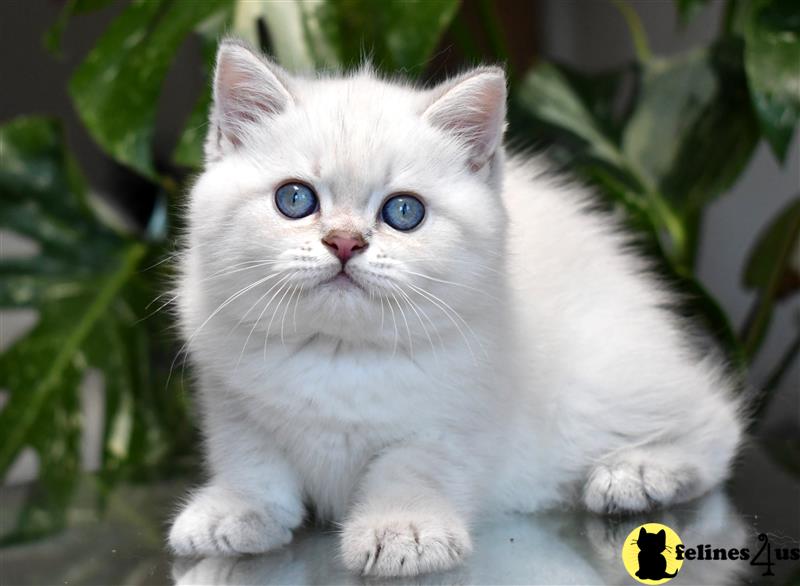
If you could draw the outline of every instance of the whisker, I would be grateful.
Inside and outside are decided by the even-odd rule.
[[[271,299],[266,303],[250,330],[246,338],[236,364],[237,370],[247,346],[254,332],[267,309],[279,291],[276,292]],[[259,303],[265,297],[277,287],[288,279],[291,275],[285,275],[271,286],[256,302],[253,307]],[[234,327],[234,331],[238,327],[239,323]],[[238,322],[241,324],[244,317]]]
[[[382,332],[384,328],[384,319],[385,315],[384,308],[383,296],[379,294],[378,297],[380,301],[381,305],[381,312],[380,331]]]
[[[405,273],[421,277],[439,283],[451,285],[473,291],[497,301],[501,301],[499,298],[479,289],[468,285],[434,277],[421,273],[404,269],[400,269]]]
[[[235,273],[247,270],[251,270],[257,268],[274,264],[281,261],[247,261],[248,263],[257,262],[254,266],[247,267],[235,270],[225,270],[204,278],[197,282],[202,283],[211,280],[228,276]],[[137,324],[150,318],[157,314],[169,305],[173,303],[179,298],[180,294],[173,294],[171,298],[162,304],[156,309],[138,320]],[[146,310],[164,296],[170,294],[170,292],[164,292],[156,297],[144,307]],[[234,267],[240,265],[231,265]]]
[[[392,319],[394,326],[394,330],[395,334],[392,355],[393,358],[396,353],[398,345],[399,337],[399,333],[396,319],[394,310],[390,302],[388,296],[386,299],[389,309],[391,313]]]
[[[503,271],[494,266],[487,265],[476,261],[436,257],[403,257],[403,262],[433,262],[444,266],[455,264],[455,263],[468,265],[471,267],[482,269],[500,275],[504,275]],[[473,272],[473,274],[478,275],[478,273]]]
[[[265,293],[255,301],[253,305],[242,315],[237,323],[230,331],[228,335],[230,335],[243,323],[246,318],[250,313],[261,301],[273,289],[276,284],[272,284],[274,285]],[[272,274],[268,277],[273,277],[281,274],[277,272]],[[279,283],[282,279],[278,281]]]
[[[420,310],[424,315],[438,336],[438,332],[433,323],[421,307],[418,307],[404,290],[397,284],[392,284],[400,294],[408,303],[421,325],[425,334],[429,341],[434,357],[438,364],[438,355],[429,331],[421,317]],[[441,336],[439,336],[440,343],[443,345],[443,341],[441,340]]]
[[[146,315],[138,319],[134,324],[135,325],[140,323],[149,319],[157,314],[169,305],[174,302],[178,299],[179,295],[175,294],[169,299],[154,310]],[[158,298],[162,297],[167,293],[160,295],[146,306],[145,310],[151,306]]]
[[[286,287],[288,283],[284,283],[278,291],[279,292],[285,288],[285,291],[277,302],[271,318],[268,324],[265,336],[264,349],[263,355],[264,361],[266,361],[267,353],[267,349],[269,336],[271,329],[272,324],[276,316],[278,310],[286,295],[290,291]],[[293,277],[298,273],[296,272],[291,274],[291,277]]]
[[[151,270],[181,255],[183,251],[178,251],[168,254],[166,254],[163,258],[144,268],[139,270],[139,272],[143,273]]]
[[[280,333],[280,337],[282,346],[285,346],[284,333],[284,325],[286,317],[288,311],[291,306],[292,299],[299,288],[299,284],[295,285],[288,299],[281,319]]]
[[[462,337],[474,361],[477,361],[477,357],[464,331],[459,324],[450,313],[451,312],[465,324],[476,339],[480,343],[476,336],[472,330],[459,314],[443,301],[431,293],[417,286],[410,283],[406,283],[411,289],[427,299],[442,311],[456,328]]]
[[[467,329],[471,334],[484,354],[484,356],[488,358],[488,354],[480,339],[471,326],[461,315],[461,314],[445,301],[439,297],[419,286],[408,283],[411,287],[424,292],[441,303],[451,311],[455,316]]]
[[[230,296],[218,306],[192,334],[179,350],[171,365],[167,379],[167,386],[170,381],[175,362],[184,350],[188,350],[196,337],[205,326],[221,311],[231,303],[254,288],[272,278],[272,275],[268,275],[241,289]],[[187,351],[184,357],[182,369],[185,369]]]
[[[284,262],[279,260],[270,260],[268,261],[259,261],[255,264],[241,268],[230,270],[228,269],[233,269],[233,267],[242,266],[243,263],[232,266],[204,278],[197,282],[204,283],[216,279],[222,278],[241,272],[255,269]],[[249,263],[254,261],[248,261]]]
[[[165,291],[157,296],[145,306],[145,310],[149,309],[150,307],[160,299],[165,296],[169,295],[172,291]],[[173,300],[178,297],[176,296],[178,295],[173,295]],[[170,300],[167,304],[171,302]]]
[[[297,333],[297,313],[299,302],[303,292],[304,287],[304,283],[301,283],[299,292],[296,299],[293,314],[293,322],[294,332]]]
[[[243,263],[238,263],[230,266],[223,270],[213,274],[200,280],[201,283],[216,278],[220,278],[240,271],[230,271],[229,269],[247,264],[253,264],[255,265],[241,270],[247,270],[276,263],[281,261],[269,259],[270,260],[247,261]],[[167,302],[162,305],[155,311],[141,320],[146,319],[158,312],[170,303],[174,302],[179,296],[178,294],[173,294],[172,298]],[[165,291],[157,296],[145,306],[145,311],[163,297],[170,294],[170,291]],[[172,257],[179,255],[181,253],[175,253]],[[153,267],[148,267],[146,270]],[[159,262],[165,262],[163,260]]]
[[[405,325],[407,331],[409,343],[409,354],[413,360],[413,342],[411,332],[406,315],[396,296],[392,292],[392,296],[397,306]]]

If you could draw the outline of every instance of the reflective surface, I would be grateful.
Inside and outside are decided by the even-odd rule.
[[[621,547],[629,533],[641,523],[655,521],[675,529],[687,547],[748,548],[752,559],[761,546],[757,535],[767,533],[770,540],[773,578],[761,576],[767,568],[739,560],[686,560],[674,584],[791,584],[800,580],[800,561],[780,561],[776,555],[778,548],[800,547],[800,483],[762,452],[750,450],[729,487],[692,502],[639,517],[602,517],[576,512],[557,512],[535,515],[512,515],[486,520],[474,528],[474,553],[463,566],[450,572],[405,580],[366,579],[347,573],[337,561],[337,537],[333,529],[307,528],[301,531],[291,545],[272,554],[234,559],[172,560],[163,550],[163,534],[175,500],[185,487],[178,484],[128,487],[116,492],[101,520],[91,506],[77,507],[72,514],[72,528],[65,533],[34,543],[0,550],[0,584],[46,584],[359,584],[363,583],[464,584],[637,584],[626,572],[620,558]],[[2,524],[8,524],[22,496],[22,489],[2,489]],[[84,500],[93,501],[92,489],[87,489]],[[765,552],[757,561],[767,561]]]

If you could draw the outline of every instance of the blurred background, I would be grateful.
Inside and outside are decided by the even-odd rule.
[[[701,320],[741,377],[756,406],[752,433],[768,464],[745,467],[758,477],[800,476],[800,183],[800,4],[794,0],[477,0],[260,2],[249,0],[10,0],[0,3],[0,286],[0,472],[3,494],[21,498],[17,513],[0,517],[0,538],[5,545],[36,539],[75,522],[69,508],[85,483],[91,483],[101,512],[120,483],[151,483],[196,474],[197,444],[191,421],[191,378],[172,325],[169,285],[186,184],[200,167],[212,59],[219,36],[230,33],[250,40],[292,71],[350,67],[368,56],[380,71],[432,83],[477,62],[505,63],[511,86],[509,146],[547,154],[558,168],[593,186],[606,206],[624,217],[671,283],[685,295],[685,313]],[[798,496],[796,482],[776,498],[777,516],[798,512],[784,507]]]

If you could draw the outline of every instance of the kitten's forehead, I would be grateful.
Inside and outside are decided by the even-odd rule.
[[[419,114],[419,107],[425,93],[406,84],[379,79],[369,72],[361,72],[349,76],[327,77],[300,80],[295,87],[298,101],[309,110],[319,110],[331,112],[351,112],[359,114],[364,120],[383,120],[385,113],[406,114]]]
[[[353,77],[304,81],[298,86],[296,112],[287,119],[291,121],[287,131],[297,133],[294,139],[312,176],[328,185],[340,201],[361,199],[371,191],[407,181],[413,168],[415,180],[419,180],[419,172],[426,155],[425,127],[420,115],[421,93],[410,88],[376,79],[368,74],[360,74]]]

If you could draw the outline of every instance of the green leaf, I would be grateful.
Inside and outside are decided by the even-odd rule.
[[[204,89],[191,112],[172,157],[173,162],[178,165],[196,169],[201,166],[204,158],[204,144],[208,128],[208,118],[212,100],[210,87]]]
[[[675,3],[681,24],[685,25],[708,4],[709,0],[675,0]]]
[[[421,72],[443,33],[450,23],[459,6],[458,0],[439,0],[391,1],[383,3],[379,11],[370,0],[338,0],[313,4],[307,3],[303,4],[306,22],[306,40],[313,46],[318,37],[323,37],[336,49],[340,64],[350,67],[360,64],[366,54],[371,56],[375,66],[381,71],[396,72],[399,68],[407,73]],[[310,26],[316,21],[318,28]]]
[[[752,100],[764,135],[778,160],[784,161],[800,115],[800,5],[794,0],[742,0],[742,11],[740,16],[746,44],[745,53],[745,63]]]
[[[702,109],[691,117],[695,110],[689,104],[690,100],[700,100],[700,96],[689,94],[682,115],[690,119],[682,134],[675,137],[677,150],[671,166],[659,180],[660,191],[688,215],[698,212],[709,202],[732,187],[750,161],[759,139],[759,130],[757,120],[748,96],[746,78],[742,64],[742,47],[740,42],[732,40],[713,46],[702,66],[710,68],[714,76],[714,92],[702,105]]]
[[[758,239],[748,259],[743,277],[745,287],[759,290],[756,301],[745,323],[741,337],[748,355],[753,358],[757,353],[766,334],[772,315],[775,303],[800,289],[800,197],[795,199],[780,212]]]
[[[179,165],[191,168],[199,168],[203,161],[204,143],[208,129],[208,117],[212,99],[212,74],[217,48],[217,43],[223,32],[229,28],[233,17],[233,11],[234,5],[232,1],[228,1],[213,18],[208,19],[197,31],[202,45],[202,55],[207,82],[188,118],[186,125],[173,154],[173,162]],[[249,6],[258,6],[258,3],[250,3]]]
[[[649,43],[646,31],[637,11],[625,0],[610,0],[611,4],[620,12],[621,16],[625,19],[637,59],[641,63],[646,63],[652,58],[652,54]]]
[[[604,135],[610,138],[616,146],[621,143],[622,132],[628,120],[635,103],[634,99],[639,79],[640,65],[633,63],[621,67],[596,73],[586,74],[564,64],[559,64],[558,69],[578,96]]]
[[[761,233],[750,253],[746,263],[742,281],[744,286],[749,289],[765,289],[774,279],[779,283],[776,292],[778,298],[784,297],[800,286],[800,242],[798,238],[800,231],[800,196],[784,207]]]
[[[571,154],[570,166],[605,189],[610,186],[603,180],[612,177],[622,184],[609,190],[632,214],[647,217],[679,271],[688,276],[691,271],[696,250],[698,217],[704,205],[731,186],[751,157],[758,138],[758,126],[750,103],[743,69],[741,44],[731,41],[718,44],[709,50],[691,53],[674,59],[650,59],[644,64],[640,87],[635,100],[625,100],[624,88],[635,75],[631,69],[591,76],[582,75],[563,67],[545,63],[538,66],[528,75],[513,96],[512,122],[518,109],[536,122],[556,130],[556,138]],[[535,132],[540,129],[523,124],[518,127]],[[571,141],[563,141],[563,134],[572,137]]]
[[[252,41],[256,33],[253,24],[255,15],[263,17],[273,38],[275,52],[279,61],[290,69],[307,69],[310,67],[357,66],[368,56],[378,70],[389,72],[404,70],[407,74],[421,72],[438,43],[441,36],[450,24],[459,7],[459,0],[389,0],[377,6],[372,0],[325,0],[317,2],[288,3],[266,2],[254,7],[245,0],[239,0],[236,11],[248,14],[250,19],[236,16],[237,30],[247,27]]]
[[[79,397],[74,393],[59,393],[52,401],[42,418],[38,433],[32,439],[32,445],[39,456],[39,479],[21,511],[17,521],[17,530],[10,536],[5,537],[3,541],[22,541],[37,538],[60,528],[66,523],[66,512],[78,483],[81,471],[81,445],[80,441],[82,424]],[[71,367],[65,370],[64,378],[67,385],[76,386],[80,384],[78,368]]]
[[[605,132],[601,124],[595,117],[583,97],[570,82],[575,78],[575,74],[564,73],[557,65],[542,62],[527,75],[514,95],[514,102],[537,120],[565,132],[569,133],[583,142],[589,155],[618,168],[624,168],[626,165],[617,146]]]
[[[570,172],[577,170],[594,181],[599,175],[592,170],[587,173],[582,167],[589,166],[591,170],[599,164],[608,168],[601,172],[600,176],[614,176],[626,186],[623,190],[613,189],[608,192],[612,196],[622,195],[619,199],[635,215],[644,211],[656,236],[672,241],[663,249],[672,251],[671,256],[681,258],[685,239],[684,228],[674,211],[657,190],[653,180],[620,149],[615,138],[608,135],[607,124],[597,118],[593,112],[601,95],[586,91],[585,85],[582,94],[571,84],[576,74],[567,74],[555,65],[544,63],[536,67],[525,79],[521,87],[513,96],[512,107],[512,122],[519,118],[519,110],[536,122],[557,130],[556,140],[560,142],[565,134],[577,140],[578,144],[564,143],[565,149],[572,157]],[[627,108],[623,108],[623,114],[618,116],[618,122],[611,126],[612,133],[627,120]],[[535,125],[529,130],[538,131]]]
[[[0,289],[0,307],[30,307],[38,312],[37,326],[0,355],[0,387],[8,390],[11,395],[0,413],[0,479],[23,448],[30,445],[38,452],[42,464],[43,505],[26,508],[28,529],[34,533],[48,526],[41,514],[42,509],[64,509],[79,469],[80,406],[79,385],[90,366],[118,379],[125,375],[112,366],[122,353],[121,344],[106,343],[103,353],[88,353],[95,335],[122,317],[114,307],[147,251],[146,245],[127,239],[103,225],[88,205],[84,186],[72,161],[65,155],[61,128],[52,120],[37,118],[20,118],[0,128],[0,201],[2,205],[0,229],[23,234],[38,244],[38,254],[28,259],[0,258],[3,285]]]
[[[118,161],[152,179],[157,177],[152,158],[152,146],[153,128],[161,85],[177,50],[187,35],[200,23],[228,4],[228,0],[206,0],[189,5],[175,0],[134,0],[110,26],[72,77],[69,90],[78,113],[91,135],[106,152]]]
[[[710,50],[695,52],[670,60],[652,60],[645,70],[640,98],[623,136],[623,150],[628,160],[671,205],[689,216],[731,186],[750,159],[758,139],[758,127],[748,99],[746,82],[741,63],[741,44],[732,42],[717,45]]]
[[[61,54],[61,42],[63,34],[70,19],[74,15],[100,10],[110,4],[114,0],[67,0],[56,21],[48,30],[45,34],[43,41],[46,49],[55,55]]]

